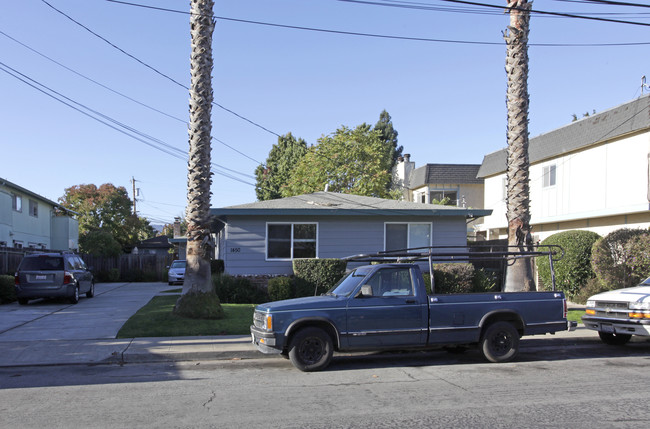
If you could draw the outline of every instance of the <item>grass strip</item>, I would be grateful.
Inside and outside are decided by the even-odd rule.
[[[585,314],[585,311],[583,310],[569,309],[568,312],[567,316],[567,320],[571,321],[575,321],[579,323],[579,324],[582,323],[581,317]]]
[[[154,296],[150,302],[133,315],[122,327],[118,333],[116,338],[153,337],[191,336],[238,335],[246,335],[250,334],[249,328],[253,320],[254,304],[222,304],[225,315],[224,319],[216,320],[194,319],[184,318],[176,315],[171,312],[179,296]]]

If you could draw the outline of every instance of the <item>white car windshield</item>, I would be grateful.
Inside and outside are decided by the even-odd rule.
[[[648,278],[642,282],[641,285],[642,286],[650,286],[650,278]]]
[[[177,260],[175,261],[173,261],[170,268],[185,268],[186,264],[186,262],[185,261]]]

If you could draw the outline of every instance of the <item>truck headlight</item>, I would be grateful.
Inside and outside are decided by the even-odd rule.
[[[650,302],[632,302],[628,304],[628,308],[632,310],[650,310]]]

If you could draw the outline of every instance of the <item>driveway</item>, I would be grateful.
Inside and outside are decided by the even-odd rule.
[[[89,299],[83,295],[78,304],[73,305],[63,300],[35,300],[24,306],[14,303],[0,306],[0,341],[78,340],[97,339],[114,339],[122,325],[154,296],[161,292],[173,288],[164,283],[157,282],[153,283],[99,283],[95,285],[95,297]]]

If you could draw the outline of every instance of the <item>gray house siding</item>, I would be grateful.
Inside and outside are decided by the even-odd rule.
[[[228,274],[235,275],[289,275],[293,273],[291,260],[266,260],[266,224],[272,222],[317,223],[317,257],[322,258],[336,258],[384,250],[385,244],[384,229],[386,223],[432,223],[432,245],[465,245],[467,240],[466,231],[466,219],[462,216],[441,218],[413,216],[370,216],[366,217],[352,216],[321,217],[317,216],[248,216],[244,217],[230,216],[226,228],[222,257]]]

